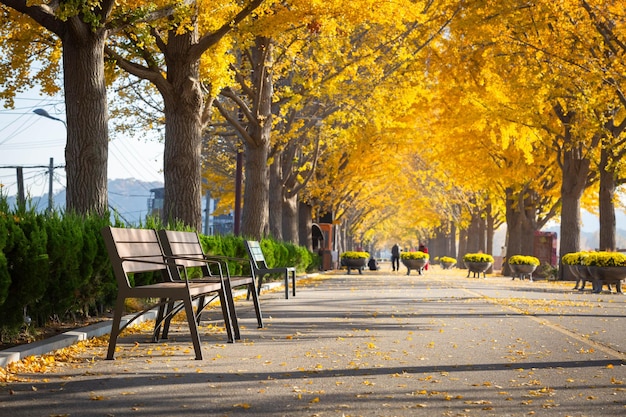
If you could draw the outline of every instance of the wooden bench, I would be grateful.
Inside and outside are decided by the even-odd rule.
[[[155,328],[164,320],[168,321],[178,310],[170,309],[164,318],[162,313],[165,305],[171,305],[175,302],[181,302],[186,314],[196,358],[201,361],[202,355],[196,317],[193,308],[193,301],[212,294],[217,294],[221,300],[222,313],[229,342],[233,342],[233,331],[228,308],[228,300],[230,289],[221,277],[213,282],[192,282],[175,275],[179,269],[171,267],[173,258],[166,259],[156,231],[148,229],[131,229],[104,227],[102,232],[118,287],[118,292],[108,347],[107,360],[113,360],[117,339],[121,331],[146,311],[158,306],[160,311]],[[160,302],[138,313],[120,328],[125,302],[129,298],[158,298]],[[161,274],[162,282],[146,285],[134,285],[128,274],[155,272]]]
[[[259,242],[257,241],[245,241],[245,245],[250,259],[250,265],[253,277],[257,280],[258,289],[256,294],[260,294],[262,284],[262,280],[265,275],[272,274],[284,274],[285,298],[289,299],[289,278],[291,275],[293,296],[296,295],[296,267],[283,267],[269,268],[267,264]]]
[[[202,275],[191,280],[191,282],[214,282],[221,278],[210,271],[211,264],[219,263],[226,272],[224,278],[225,283],[231,290],[227,292],[230,312],[236,339],[240,339],[238,320],[232,293],[232,288],[245,286],[252,297],[256,315],[258,327],[263,328],[262,315],[258,296],[255,290],[254,276],[231,276],[227,261],[249,262],[245,259],[210,255],[205,253],[197,233],[192,232],[165,230],[160,230],[158,234],[166,257],[172,257],[175,263],[174,267],[183,267],[188,268],[199,267]],[[164,337],[167,337],[167,322],[164,331]]]

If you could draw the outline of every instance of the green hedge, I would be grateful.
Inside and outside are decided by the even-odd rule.
[[[109,220],[98,216],[81,217],[61,214],[56,212],[41,214],[27,207],[9,209],[6,199],[0,196],[0,316],[2,320],[0,327],[0,339],[10,338],[19,332],[26,316],[30,317],[34,326],[41,326],[52,320],[61,319],[77,315],[88,316],[111,306],[116,297],[117,287],[112,275],[109,261],[100,232],[103,227],[109,224]]]
[[[85,317],[99,314],[114,307],[117,292],[117,287],[100,230],[110,224],[109,216],[78,216],[54,212],[42,214],[28,208],[9,208],[5,197],[0,194],[0,318],[0,340],[8,341],[23,329],[25,316],[30,316],[33,326],[42,326],[53,320],[63,320],[77,316]],[[319,263],[318,257],[302,247],[282,243],[269,239],[262,239],[261,244],[269,266],[295,266],[301,272],[315,268]],[[247,258],[243,238],[231,236],[200,236],[207,253],[232,257]],[[231,275],[249,274],[249,264],[245,263],[231,263]],[[132,277],[135,282],[147,284],[157,281],[161,277],[155,273]],[[142,227],[165,228],[158,220],[148,219]],[[183,226],[175,225],[173,229],[182,230]],[[114,221],[115,225],[120,227],[119,221]]]
[[[289,243],[280,242],[270,238],[264,238],[260,242],[265,259],[269,268],[285,266],[295,266],[298,272],[305,272],[315,269],[319,264],[319,257],[313,254],[305,248]],[[247,254],[243,238],[230,235],[222,236],[218,235],[214,236],[199,235],[205,253],[210,255],[231,257],[243,259],[247,259]],[[229,261],[229,267],[231,275],[244,275],[250,273],[248,262]]]

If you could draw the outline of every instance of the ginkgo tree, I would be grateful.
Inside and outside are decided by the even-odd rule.
[[[0,39],[1,47],[5,52],[0,80],[3,90],[3,98],[10,100],[16,92],[34,84],[31,67],[41,61],[42,70],[37,73],[37,81],[47,93],[59,91],[55,79],[61,72],[57,65],[62,64],[63,90],[65,101],[67,136],[65,155],[67,178],[67,210],[83,214],[90,212],[102,214],[108,210],[107,197],[107,179],[108,119],[104,65],[104,45],[111,26],[115,2],[110,0],[72,3],[19,0],[2,0],[0,4],[3,17]]]
[[[116,32],[117,37],[106,49],[106,53],[122,69],[132,75],[153,84],[159,92],[163,101],[165,128],[164,168],[165,190],[163,216],[165,221],[180,221],[199,230],[201,225],[201,157],[202,131],[210,119],[213,100],[229,78],[228,69],[230,58],[221,48],[228,47],[228,43],[221,43],[232,29],[249,16],[262,4],[264,0],[252,0],[244,3],[225,1],[221,3],[198,1],[178,5],[172,14],[158,21],[147,22],[127,30]]]
[[[289,151],[292,140],[299,140],[294,124],[308,126],[303,120],[316,121],[325,126],[338,124],[327,129],[348,128],[354,119],[363,119],[367,93],[364,85],[377,84],[393,70],[405,67],[405,63],[396,61],[394,57],[405,59],[439,32],[453,13],[444,1],[439,9],[423,3],[423,8],[399,4],[383,4],[376,2],[342,3],[326,2],[323,7],[305,2],[301,5],[305,12],[303,24],[294,25],[294,8],[286,10],[273,14],[266,29],[256,27],[265,16],[254,22],[256,29],[265,36],[240,46],[241,66],[238,70],[238,87],[223,90],[222,95],[238,105],[243,118],[235,117],[220,101],[216,102],[221,112],[242,136],[246,147],[246,188],[243,221],[257,221],[251,230],[258,234],[270,228],[265,223],[266,204],[263,197],[272,178],[268,181],[265,166],[275,163],[289,163],[294,158],[282,158],[279,152]],[[259,91],[274,91],[275,99],[272,113],[265,113],[261,121],[266,129],[271,116],[273,130],[265,132],[264,140],[252,133],[260,131],[259,122],[247,116],[258,113],[253,106],[263,103],[252,96]],[[261,38],[263,43],[263,52],[272,56],[267,68],[259,68],[256,63],[247,59],[263,56],[255,51]],[[286,202],[285,193],[290,193],[289,199],[294,199],[293,186],[284,184],[271,189],[283,192],[282,201]],[[274,172],[292,173],[301,172],[302,167],[274,166]],[[302,54],[302,39],[293,33],[299,33],[316,46],[327,46],[317,50],[309,44]],[[259,90],[257,74],[267,74],[263,90]],[[284,129],[287,125],[291,128],[289,135],[283,129],[278,140],[274,138],[275,128]],[[259,200],[252,217],[245,207],[253,207],[251,199]],[[311,110],[320,108],[320,102],[326,108],[319,113]],[[290,31],[275,30],[293,25]],[[325,121],[331,115],[337,122]],[[307,172],[311,174],[310,166],[305,163]],[[342,113],[342,121],[335,113]],[[317,146],[312,146],[312,152],[316,152]],[[295,178],[286,174],[283,178]]]
[[[604,114],[606,107],[604,81],[586,69],[586,61],[594,61],[591,48],[583,45],[576,33],[589,31],[595,46],[602,43],[592,32],[589,21],[585,21],[580,4],[575,2],[539,2],[529,5],[525,2],[511,2],[503,3],[479,2],[451,26],[443,56],[437,63],[446,70],[437,75],[438,88],[448,83],[461,86],[464,108],[483,107],[474,121],[482,132],[485,125],[495,121],[503,127],[496,130],[494,145],[504,150],[509,161],[515,153],[506,149],[517,149],[548,167],[553,166],[552,161],[561,168],[559,198],[555,199],[547,213],[557,214],[554,203],[558,204],[562,220],[561,253],[578,249],[580,210],[580,199],[591,178],[590,161],[598,147],[601,129],[595,114]],[[536,184],[553,190],[556,176],[552,173]],[[535,188],[534,193],[547,194],[544,190]],[[525,134],[524,129],[532,129],[535,133]],[[503,129],[508,123],[512,128]]]

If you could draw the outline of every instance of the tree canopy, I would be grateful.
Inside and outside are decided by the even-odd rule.
[[[599,207],[605,247],[614,246],[614,209],[625,176],[623,159],[626,98],[623,93],[626,32],[622,5],[617,0],[476,2],[441,1],[279,1],[211,2],[199,0],[182,4],[166,2],[114,3],[106,20],[96,19],[98,7],[73,15],[64,7],[52,8],[48,15],[58,24],[77,17],[94,33],[104,29],[102,57],[122,101],[112,107],[120,127],[146,129],[164,125],[165,155],[166,218],[179,219],[199,229],[202,177],[224,208],[233,202],[235,153],[242,152],[245,158],[244,233],[255,237],[269,234],[295,242],[298,204],[305,204],[316,214],[332,213],[334,221],[358,244],[404,239],[412,242],[433,237],[453,223],[460,231],[508,223],[511,246],[521,252],[532,251],[524,238],[557,217],[562,221],[561,252],[579,250],[580,207]],[[25,19],[26,2],[2,0],[5,21],[0,41],[10,49],[4,61],[0,95],[8,106],[15,91],[31,86],[36,78],[46,92],[55,90],[61,51],[59,42]],[[35,78],[31,72],[33,58],[43,62]],[[43,1],[39,11],[48,11]]]

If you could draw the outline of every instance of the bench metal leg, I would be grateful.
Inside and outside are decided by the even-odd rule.
[[[192,302],[190,297],[186,297],[183,301],[190,331],[193,345],[196,356],[195,359],[198,360],[202,360],[203,358],[200,342],[197,323],[194,314]]]
[[[236,339],[240,339],[240,336],[238,324],[234,310],[234,301],[228,299],[233,297],[226,296],[223,291],[219,291],[219,297],[225,324],[226,331],[227,333],[228,343],[234,343],[233,330],[234,327],[235,337]],[[235,319],[231,321],[232,317],[229,310],[229,306],[232,302],[233,306],[233,315],[235,315]],[[230,291],[230,288],[227,289]],[[230,283],[227,284],[230,285]]]
[[[288,299],[289,297],[289,273],[287,270],[285,271],[284,280],[285,294],[285,298]]]
[[[262,314],[261,312],[259,298],[255,291],[254,282],[253,282],[248,285],[248,296],[252,295],[253,304],[254,306],[257,319],[258,328],[263,328]]]
[[[226,301],[227,305],[227,309],[224,309],[224,304],[223,295],[220,291],[220,303],[222,306],[222,312],[225,317],[229,317],[231,321],[228,324],[225,320],[225,325],[227,329],[227,333],[229,334],[229,342],[232,342],[232,333],[228,330],[232,327],[234,334],[234,340],[240,340],[240,333],[234,300],[232,293],[232,288],[229,280],[225,278],[225,287],[227,288],[227,292],[224,297]]]
[[[114,316],[111,328],[108,350],[106,360],[113,360],[114,356],[117,339],[120,332],[120,325],[121,321],[122,313],[124,309],[124,304],[125,298],[118,295],[114,312]]]

